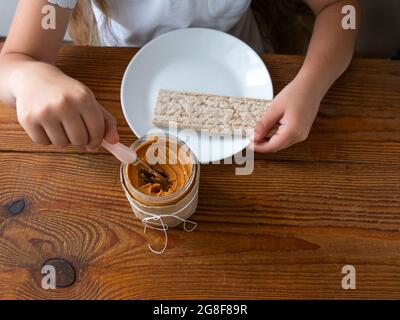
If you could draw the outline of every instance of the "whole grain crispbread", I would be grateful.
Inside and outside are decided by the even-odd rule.
[[[211,133],[226,134],[240,134],[245,135],[247,130],[253,130],[257,122],[270,105],[270,100],[237,97],[233,97],[187,92],[167,90],[162,89],[159,92],[154,115],[153,122],[156,126],[167,127],[173,124],[179,128],[186,128],[198,130],[205,130]]]

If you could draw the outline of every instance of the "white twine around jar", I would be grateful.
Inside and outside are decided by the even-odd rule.
[[[193,222],[194,221],[187,220],[171,214],[172,215],[153,215],[149,217],[142,219],[142,223],[144,224],[144,233],[146,233],[146,231],[147,227],[158,230],[163,231],[165,236],[165,240],[163,250],[159,251],[154,250],[150,244],[148,244],[148,248],[154,253],[156,254],[160,254],[164,253],[167,247],[168,241],[168,237],[167,230],[169,229],[168,225],[163,222],[162,218],[171,217],[175,218],[183,222],[183,227],[186,232],[190,232],[194,231],[197,227],[197,223]],[[162,226],[161,228],[150,225],[147,222],[152,220],[156,221],[159,220]],[[187,228],[186,223],[192,224],[192,228]]]
[[[165,241],[162,250],[158,251],[152,248],[152,246],[148,243],[148,247],[154,254],[160,254],[164,253],[167,247],[168,243],[168,235],[167,231],[170,227],[163,220],[163,218],[173,218],[183,222],[183,227],[186,232],[193,232],[197,227],[197,223],[190,220],[179,217],[178,214],[183,211],[187,209],[187,207],[192,204],[190,202],[180,209],[172,214],[154,214],[145,212],[141,209],[130,199],[131,197],[129,193],[125,190],[126,194],[131,205],[135,207],[135,209],[147,217],[143,218],[141,221],[144,225],[144,233],[146,233],[147,227],[164,232],[164,237]],[[152,220],[157,223],[159,222],[162,225],[159,227],[149,224]],[[188,228],[186,224],[191,224],[193,228]],[[195,198],[198,194],[198,189],[194,195]]]

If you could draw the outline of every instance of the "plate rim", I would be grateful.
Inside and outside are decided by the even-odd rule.
[[[158,36],[147,43],[137,51],[131,59],[126,68],[121,82],[120,94],[120,98],[121,106],[125,120],[130,128],[137,138],[143,137],[135,130],[133,125],[129,119],[127,115],[127,110],[125,106],[125,101],[124,97],[125,89],[127,81],[128,74],[132,68],[132,66],[136,61],[140,57],[144,54],[147,48],[153,45],[156,41],[160,41],[162,37],[163,38],[169,36],[174,33],[184,33],[196,31],[203,31],[218,34],[223,37],[232,39],[248,49],[259,59],[262,64],[267,77],[271,86],[271,92],[272,96],[271,99],[274,99],[275,94],[274,91],[274,87],[271,75],[266,65],[260,55],[250,45],[238,38],[226,32],[219,30],[209,28],[199,27],[191,27],[187,28],[179,29],[169,31]],[[216,160],[210,159],[207,161],[198,161],[201,163],[209,163],[212,161],[218,161]],[[231,157],[236,154],[219,159],[219,160],[223,160]],[[251,141],[249,142],[240,152],[247,148]]]

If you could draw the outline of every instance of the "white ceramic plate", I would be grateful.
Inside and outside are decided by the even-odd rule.
[[[122,108],[126,119],[130,127],[138,137],[160,130],[174,134],[187,143],[201,163],[209,163],[230,157],[246,148],[250,142],[249,138],[234,136],[225,136],[221,139],[215,136],[205,138],[198,132],[189,133],[185,130],[178,130],[175,134],[166,128],[157,128],[152,123],[153,113],[159,89],[179,90],[231,96],[273,99],[273,86],[268,70],[258,54],[249,46],[231,35],[215,30],[199,28],[190,28],[170,32],[162,35],[151,41],[136,54],[128,66],[122,82],[121,95]]]

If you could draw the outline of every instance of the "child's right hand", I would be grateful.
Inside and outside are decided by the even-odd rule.
[[[66,75],[54,66],[38,62],[28,62],[16,71],[12,79],[18,119],[21,125],[33,141],[42,144],[53,144],[60,147],[64,147],[68,145],[84,146],[91,151],[96,150],[104,139],[113,144],[119,141],[116,121],[111,114],[98,103],[92,91],[80,82]]]

